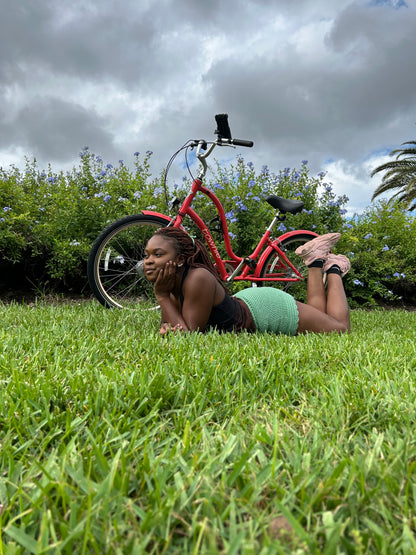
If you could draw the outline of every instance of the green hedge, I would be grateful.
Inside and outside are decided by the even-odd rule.
[[[169,191],[165,191],[162,177],[152,178],[149,168],[150,150],[143,156],[135,152],[132,164],[125,164],[121,159],[114,168],[85,147],[80,153],[80,165],[67,174],[40,170],[35,161],[27,163],[23,171],[13,166],[8,170],[0,169],[0,289],[29,286],[42,291],[55,290],[81,292],[89,292],[86,276],[86,262],[92,243],[104,227],[120,217],[147,209],[169,213],[167,201],[176,196],[183,198],[189,190],[190,180],[186,177],[178,183],[170,183]],[[290,229],[307,229],[322,233],[339,230],[343,235],[337,251],[349,253],[353,269],[345,281],[347,292],[354,304],[371,304],[381,300],[415,302],[415,219],[398,206],[379,203],[369,208],[365,213],[349,221],[346,217],[347,196],[336,196],[330,183],[326,183],[324,172],[312,177],[305,159],[298,168],[287,168],[275,173],[265,165],[257,172],[252,163],[240,157],[226,168],[218,164],[205,183],[218,195],[225,209],[234,251],[240,255],[249,254],[270,222],[274,211],[263,199],[269,194],[303,200],[305,204],[303,213],[289,217],[276,228],[276,236]],[[201,194],[195,199],[194,207],[207,222],[216,216],[215,208]],[[198,233],[191,221],[187,223],[191,231]],[[214,231],[218,225],[214,220],[211,227]]]

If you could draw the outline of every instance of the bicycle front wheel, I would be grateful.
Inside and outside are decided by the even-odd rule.
[[[259,282],[259,284],[280,288],[289,293],[297,300],[301,302],[306,302],[306,291],[307,287],[306,280],[308,270],[302,258],[296,255],[295,251],[298,247],[315,238],[317,235],[312,232],[300,232],[300,233],[287,238],[282,241],[280,247],[285,253],[286,256],[302,277],[298,277],[294,270],[281,259],[277,251],[272,250],[263,265],[260,271],[260,277],[273,279],[273,275],[281,275],[282,281]]]
[[[167,226],[170,220],[161,217],[142,215],[133,215],[118,220],[105,229],[95,241],[89,255],[87,269],[89,284],[94,294],[101,304],[109,308],[138,308],[140,301],[147,300],[151,304],[156,305],[152,284],[147,281],[144,275],[143,268],[144,249],[149,239],[159,228]]]

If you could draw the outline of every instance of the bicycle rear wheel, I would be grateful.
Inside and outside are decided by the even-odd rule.
[[[146,280],[143,271],[143,264],[144,250],[148,241],[158,228],[167,226],[170,220],[166,218],[138,214],[123,218],[113,223],[102,232],[93,244],[89,255],[87,269],[89,284],[99,302],[109,308],[138,308],[140,301],[146,300],[152,305],[156,306],[156,300],[153,291],[153,285]]]
[[[259,282],[260,287],[262,285],[276,287],[290,293],[297,301],[306,302],[306,280],[308,270],[301,257],[297,256],[294,250],[317,236],[312,232],[300,232],[300,233],[287,238],[282,241],[280,248],[284,251],[286,256],[302,277],[299,278],[290,266],[284,264],[276,251],[271,251],[260,271],[260,277],[264,278],[268,276],[272,277],[273,274],[282,273],[284,281]]]

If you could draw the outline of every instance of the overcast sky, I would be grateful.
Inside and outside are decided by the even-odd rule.
[[[233,136],[254,140],[254,149],[220,152],[232,157],[240,153],[259,170],[266,163],[272,171],[300,165],[307,158],[313,175],[325,170],[337,193],[349,196],[349,213],[358,212],[370,204],[370,198],[381,177],[369,178],[372,169],[387,159],[388,152],[405,141],[416,140],[416,0],[181,0],[0,0],[0,166],[6,169],[11,163],[24,170],[25,157],[37,159],[41,170],[50,162],[55,172],[78,166],[80,150],[86,145],[108,163],[133,162],[133,152],[152,150],[152,171],[158,176],[173,152],[189,138],[213,138],[215,113],[228,113]]]

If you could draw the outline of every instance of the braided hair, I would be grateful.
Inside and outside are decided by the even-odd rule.
[[[170,227],[162,227],[155,232],[155,235],[159,235],[171,242],[174,246],[178,255],[182,255],[184,258],[184,264],[190,268],[194,268],[201,267],[207,269],[216,279],[221,285],[225,288],[220,278],[217,270],[213,263],[209,253],[204,244],[199,239],[194,239],[184,231],[178,228]]]

